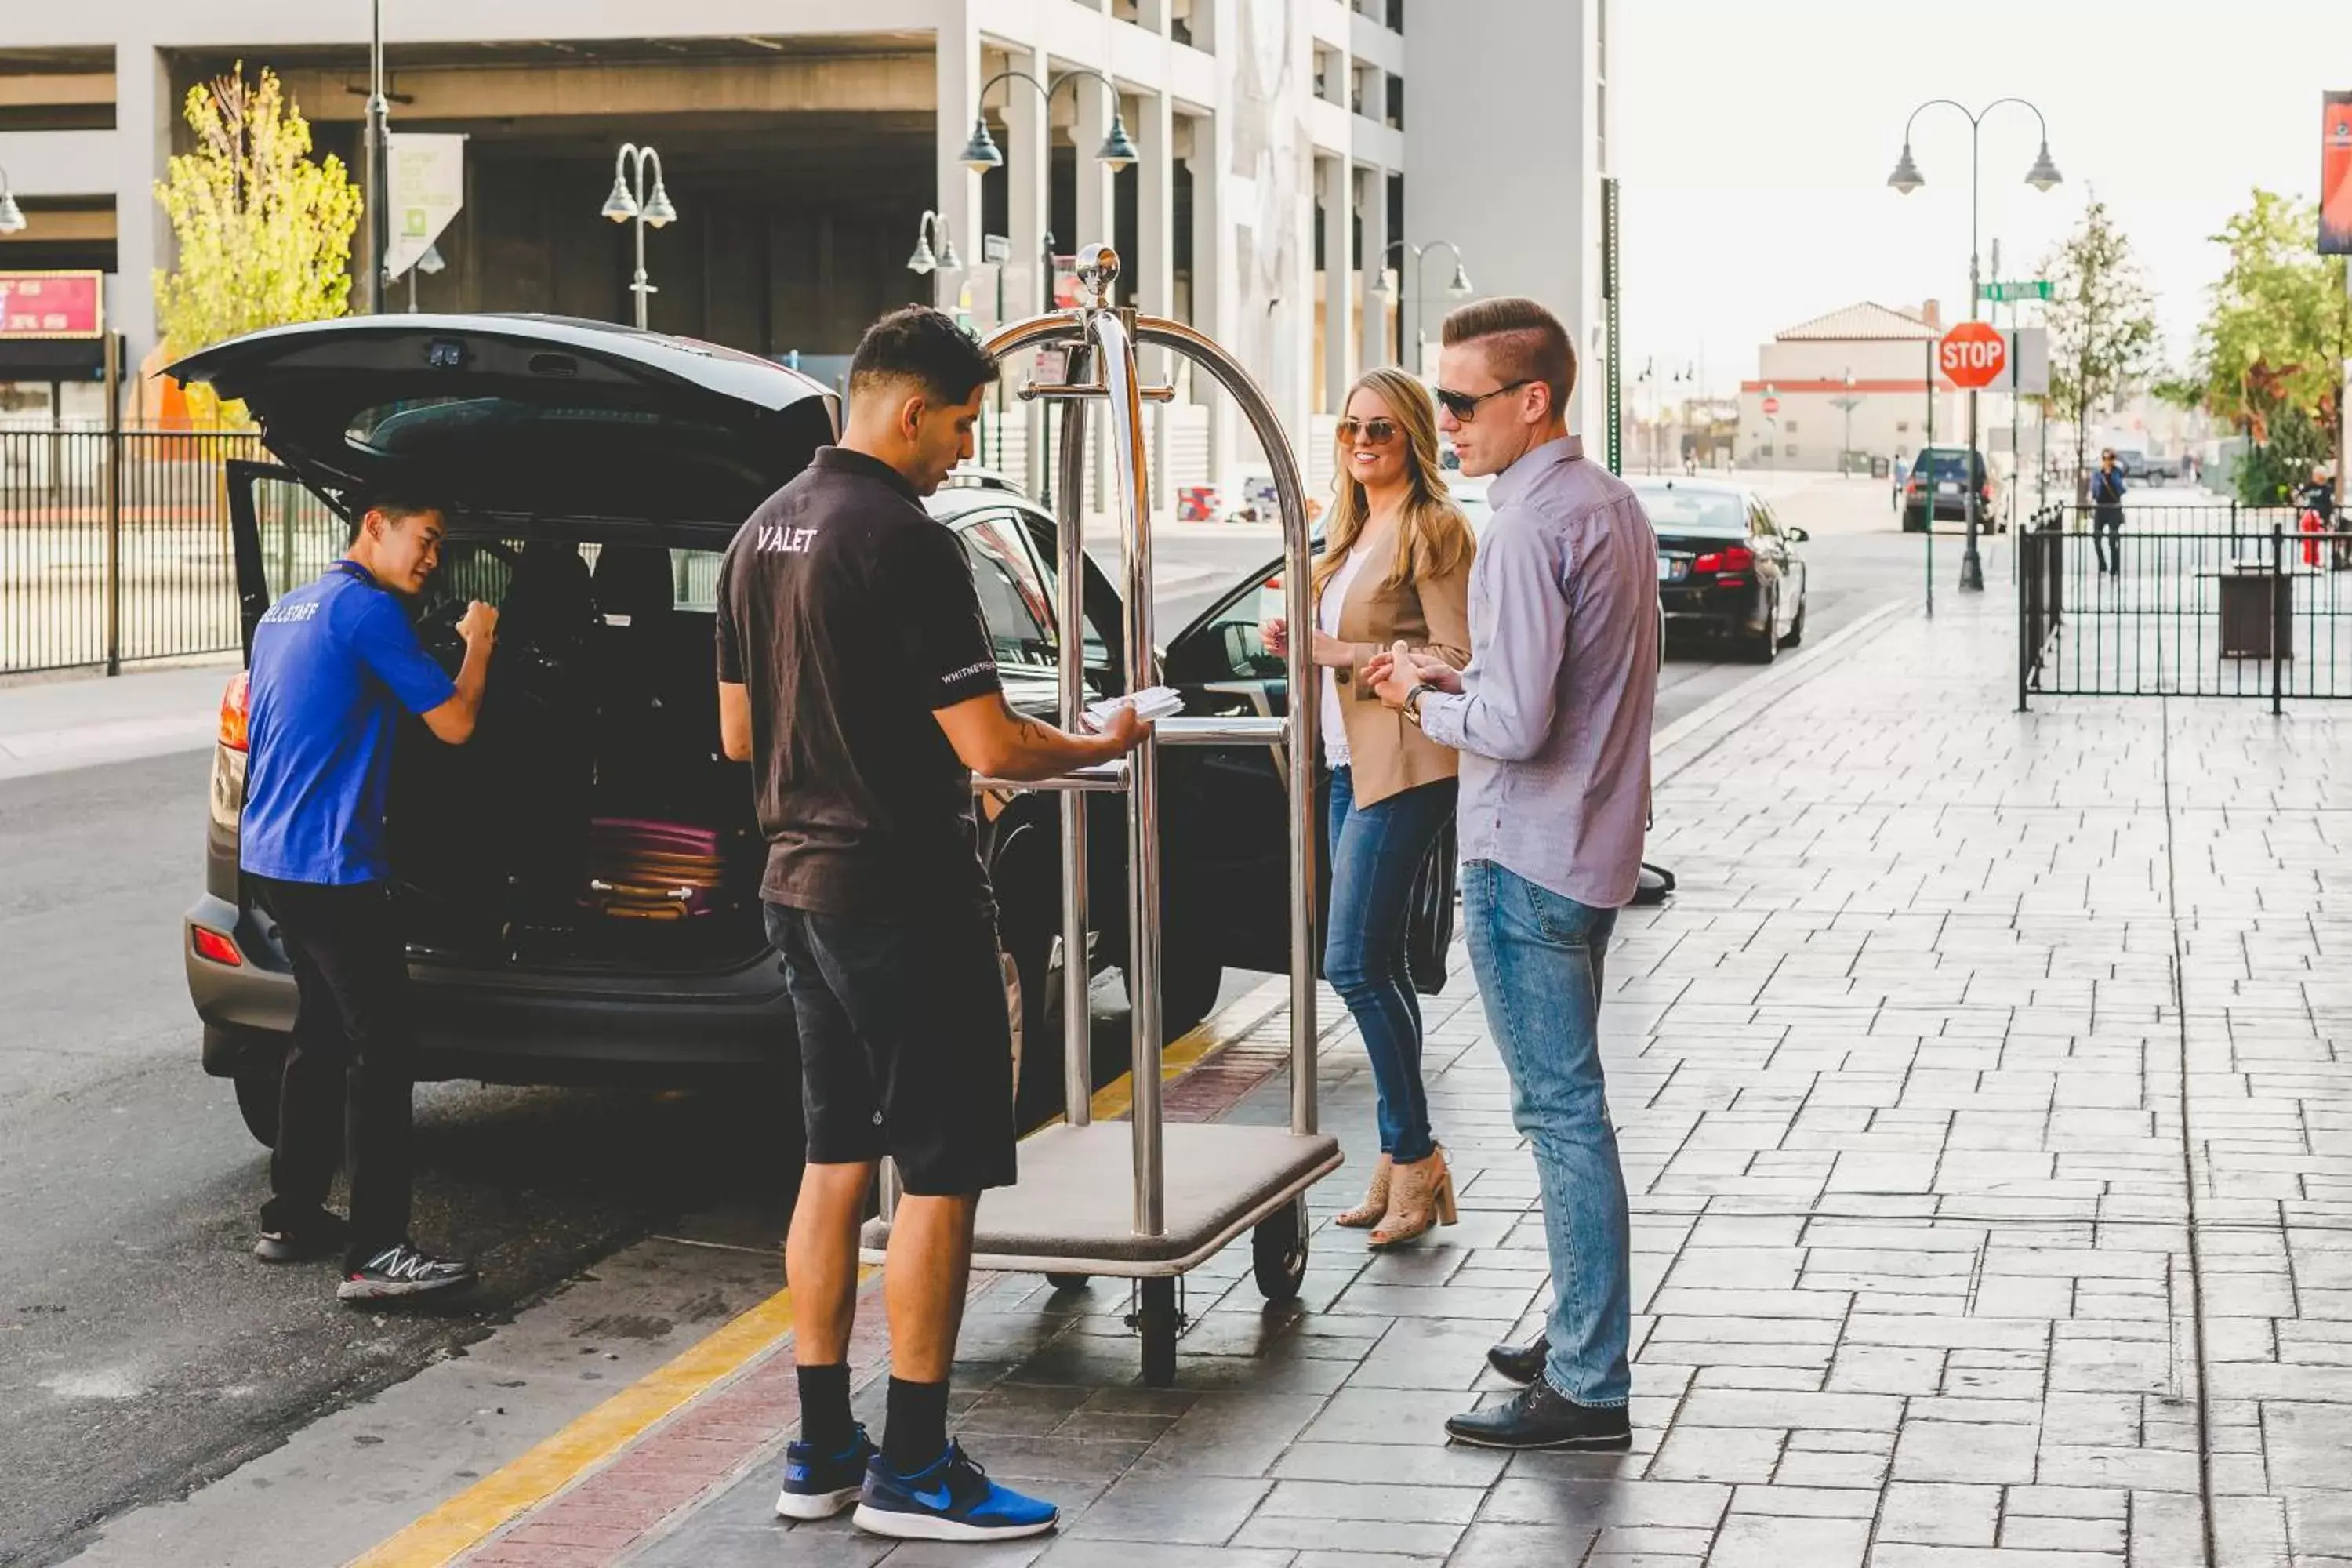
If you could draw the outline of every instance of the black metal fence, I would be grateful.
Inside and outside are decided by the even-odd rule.
[[[236,595],[231,549],[227,467],[231,459],[264,457],[251,434],[20,429],[0,430],[0,673],[122,663],[229,650],[240,646]],[[341,524],[321,502],[283,485],[265,500],[264,540],[302,555],[314,572],[341,549]]]
[[[2352,699],[2352,533],[2330,531],[2291,508],[2136,506],[2102,519],[2095,508],[2066,505],[2038,511],[2019,541],[2019,707],[2034,696],[2208,696],[2265,700],[2276,712],[2288,699]]]

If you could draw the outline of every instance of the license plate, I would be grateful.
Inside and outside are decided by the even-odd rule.
[[[1661,557],[1658,561],[1658,581],[1679,581],[1685,576],[1689,563],[1684,560]]]
[[[1960,486],[1957,481],[1943,481],[1938,484],[1937,489],[1938,493],[1942,495],[1956,495],[1959,493]]]

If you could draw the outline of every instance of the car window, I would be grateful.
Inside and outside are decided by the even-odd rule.
[[[1259,627],[1265,617],[1286,613],[1281,578],[1278,574],[1242,587],[1204,617],[1180,645],[1181,668],[1175,677],[1185,682],[1281,680],[1286,677],[1286,661],[1265,647]]]
[[[1767,504],[1759,500],[1753,501],[1755,522],[1755,531],[1761,537],[1777,537],[1780,532],[1777,519]]]
[[[1636,493],[1656,533],[1743,537],[1750,531],[1747,510],[1740,497],[1734,492],[1662,486],[1636,487]]]
[[[1055,645],[1051,630],[1053,604],[1024,536],[1009,514],[990,511],[959,528],[957,535],[971,565],[975,588],[1000,668],[1053,670],[1056,668]]]

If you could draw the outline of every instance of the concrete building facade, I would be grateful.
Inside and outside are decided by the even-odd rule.
[[[535,310],[627,320],[630,236],[598,215],[623,141],[656,145],[679,221],[648,238],[652,325],[779,357],[845,355],[865,323],[887,306],[920,298],[967,310],[978,326],[1040,309],[1048,291],[1045,235],[1060,253],[1108,237],[1128,260],[1121,300],[1190,321],[1237,350],[1305,440],[1361,366],[1412,358],[1399,331],[1433,340],[1457,262],[1479,293],[1528,292],[1570,321],[1597,383],[1600,176],[1608,169],[1607,0],[678,0],[654,9],[597,0],[387,0],[383,8],[394,130],[467,134],[466,207],[439,244],[447,268],[415,281],[425,310]],[[100,266],[111,274],[110,310],[136,363],[156,345],[150,272],[172,265],[172,236],[151,190],[184,139],[178,104],[191,87],[237,68],[276,69],[328,151],[359,172],[369,7],[291,5],[278,0],[102,0],[0,10],[0,160],[30,221],[0,243],[0,266]],[[1251,464],[1206,384],[1188,395],[1221,477]],[[963,266],[919,277],[906,267],[924,212],[940,214]],[[1118,174],[1095,158],[1116,114],[1141,155]],[[962,161],[976,118],[985,121],[1004,162],[983,174]],[[1492,176],[1465,176],[1481,147]]]
[[[1759,349],[1758,374],[1741,384],[1738,461],[1753,468],[1836,469],[1843,451],[1884,458],[1916,453],[1928,440],[1931,349],[1943,331],[1938,304],[1932,300],[1913,310],[1895,310],[1864,301],[1784,330]],[[1965,442],[1965,397],[1939,375],[1934,377],[1934,437],[1940,446]]]

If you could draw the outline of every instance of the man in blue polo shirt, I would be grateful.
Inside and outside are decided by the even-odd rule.
[[[381,492],[367,502],[348,552],[315,581],[278,599],[256,626],[248,667],[248,770],[241,830],[241,866],[278,924],[297,980],[299,1009],[283,1071],[279,1121],[257,1258],[284,1263],[340,1250],[345,1262],[338,1296],[350,1302],[391,1300],[458,1288],[474,1279],[472,1265],[422,1253],[410,1240],[412,1069],[406,950],[390,905],[383,836],[391,749],[399,711],[415,712],[441,742],[460,745],[470,738],[480,709],[498,614],[472,602],[458,627],[467,653],[454,682],[419,644],[405,605],[436,569],[445,524],[439,507],[418,496]],[[351,1216],[347,1225],[322,1206],[340,1157],[349,1174]]]

